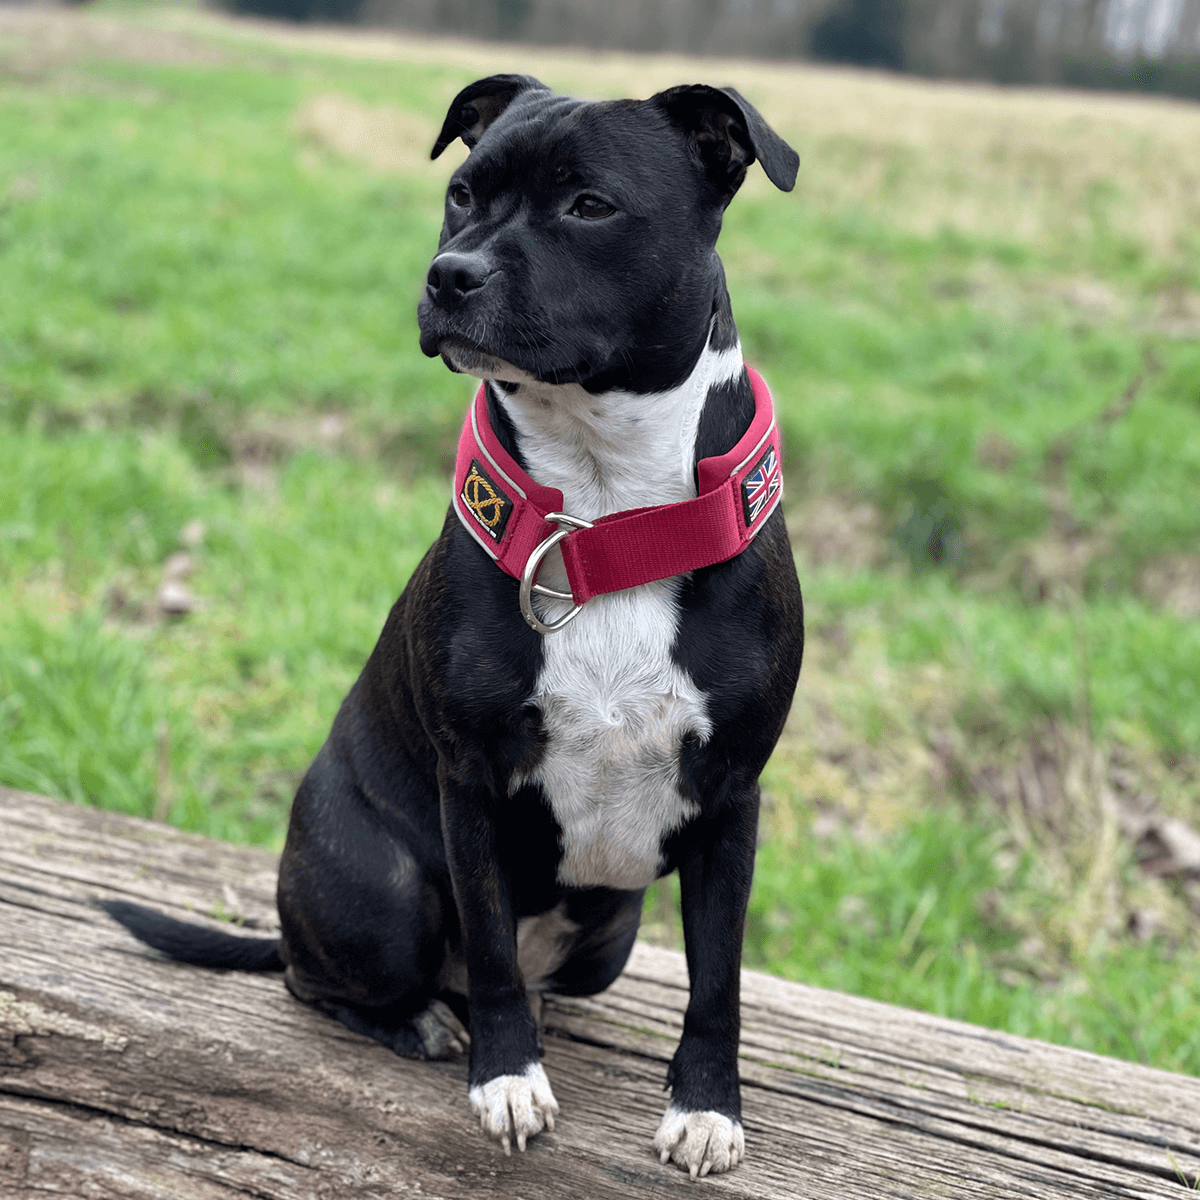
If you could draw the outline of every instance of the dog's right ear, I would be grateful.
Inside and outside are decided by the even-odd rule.
[[[481,136],[517,95],[534,90],[549,91],[548,87],[532,77],[521,75],[495,75],[474,82],[460,92],[451,104],[440,133],[431,153],[431,159],[435,159],[458,137],[472,150]]]

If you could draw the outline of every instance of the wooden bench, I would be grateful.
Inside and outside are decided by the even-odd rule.
[[[698,1188],[727,1197],[1184,1197],[1200,1173],[1200,1081],[747,972],[743,976],[742,1072],[748,1159],[732,1174],[699,1182],[656,1161],[649,1144],[665,1102],[662,1080],[680,1028],[688,981],[681,954],[639,944],[623,977],[599,998],[548,1004],[545,1063],[562,1108],[559,1128],[508,1159],[483,1137],[467,1104],[465,1060],[429,1064],[403,1060],[288,997],[280,978],[206,971],[168,963],[145,951],[89,903],[96,897],[131,897],[180,913],[237,915],[250,927],[272,928],[276,858],[261,850],[222,844],[157,825],[0,788],[0,1200],[53,1197],[298,1200],[312,1198],[667,1197]]]

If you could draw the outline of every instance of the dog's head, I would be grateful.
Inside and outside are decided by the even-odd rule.
[[[509,382],[579,383],[593,393],[617,386],[640,392],[660,390],[685,376],[703,347],[722,277],[714,249],[724,211],[757,158],[776,187],[792,190],[799,158],[737,91],[697,85],[672,88],[643,101],[586,102],[556,94],[530,76],[498,75],[471,84],[454,99],[431,155],[435,158],[460,136],[471,152],[449,181],[443,230],[418,311],[423,352],[442,356],[452,369]]]

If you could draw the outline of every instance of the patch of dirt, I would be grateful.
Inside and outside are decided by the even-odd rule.
[[[1157,559],[1144,568],[1139,579],[1139,590],[1146,599],[1171,611],[1185,619],[1200,618],[1200,555],[1178,554]]]
[[[305,450],[316,449],[332,452],[348,452],[362,448],[352,445],[354,435],[350,422],[344,414],[334,412],[282,416],[278,414],[258,414],[242,427],[228,433],[225,438],[236,460],[266,464],[278,464]]]
[[[788,531],[794,548],[813,566],[836,565],[849,574],[884,561],[887,556],[887,543],[878,511],[867,502],[847,502],[835,496],[823,496],[807,502],[790,512],[788,518]]]
[[[210,42],[180,33],[98,17],[92,14],[40,3],[0,4],[0,62],[19,76],[34,76],[87,59],[103,59],[148,63],[218,64],[228,61],[228,56]]]
[[[369,452],[364,440],[345,415],[335,412],[310,412],[288,416],[276,414],[256,414],[247,424],[221,432],[221,439],[231,455],[233,477],[246,489],[269,493],[276,491],[280,466],[298,454],[311,450],[362,458]]]
[[[426,162],[439,130],[433,123],[414,114],[390,105],[371,106],[342,95],[330,93],[314,97],[303,105],[292,120],[292,130],[324,149],[363,163],[379,171],[410,171],[417,164]]]
[[[999,431],[991,430],[984,433],[976,448],[976,461],[981,466],[999,473],[1008,473],[1020,458],[1020,450]]]
[[[1106,544],[1102,539],[1077,531],[1052,529],[1041,536],[1019,544],[1009,558],[1008,569],[1001,574],[1009,576],[1027,603],[1042,603],[1062,597],[1064,593],[1080,594],[1088,567]]]
[[[1052,292],[1085,317],[1109,320],[1126,316],[1130,308],[1126,299],[1108,284],[1092,278],[1075,278],[1066,281],[1053,288]]]
[[[1200,293],[1174,288],[1160,294],[1153,327],[1168,336],[1178,338],[1200,338]]]

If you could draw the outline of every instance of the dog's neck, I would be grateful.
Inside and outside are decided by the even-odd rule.
[[[744,374],[740,343],[723,350],[713,349],[709,339],[687,379],[667,392],[641,394],[618,390],[592,395],[578,384],[558,385],[525,382],[509,393],[495,384],[489,385],[493,399],[510,426],[517,456],[535,481],[563,492],[565,511],[589,521],[622,510],[682,501],[695,497],[696,437],[703,411],[712,391],[735,382]]]

